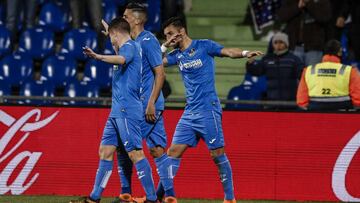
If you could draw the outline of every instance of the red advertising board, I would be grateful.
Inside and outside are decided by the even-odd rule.
[[[226,152],[231,162],[234,178],[234,186],[237,199],[307,200],[348,201],[360,201],[360,114],[250,112],[226,112],[222,113],[226,145]],[[11,194],[15,195],[26,194],[86,195],[91,191],[98,163],[98,148],[109,109],[90,108],[34,107],[12,107],[0,106],[0,194]],[[198,147],[187,151],[183,157],[178,175],[175,179],[175,188],[178,196],[185,198],[223,198],[222,189],[216,167],[213,163],[204,143],[200,143]],[[182,110],[168,110],[164,113],[166,130],[170,141]],[[106,196],[117,196],[119,189],[119,179],[115,163],[113,173],[104,194]],[[139,196],[143,193],[138,181],[134,175],[133,180],[134,193]],[[153,163],[154,181],[158,180]]]

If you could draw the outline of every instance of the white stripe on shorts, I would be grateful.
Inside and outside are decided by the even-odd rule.
[[[219,133],[218,126],[217,125],[216,118],[213,110],[212,113],[214,120],[217,133]]]
[[[128,135],[130,135],[127,122],[127,119],[125,117],[125,125]]]

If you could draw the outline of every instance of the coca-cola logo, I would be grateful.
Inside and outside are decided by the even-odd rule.
[[[0,122],[8,127],[7,131],[0,137],[0,164],[3,164],[10,156],[14,154],[17,149],[25,142],[32,132],[40,129],[47,125],[56,117],[59,112],[57,111],[48,117],[41,119],[41,109],[33,109],[18,119],[15,118],[0,109]],[[43,152],[36,152],[24,151],[22,152],[18,152],[7,164],[0,172],[0,195],[4,194],[8,192],[12,194],[17,195],[24,193],[36,181],[39,176],[38,172],[30,178],[29,176],[40,158]],[[22,161],[28,159],[13,182],[9,183],[9,179],[14,171]],[[7,148],[10,142],[14,139],[15,135],[19,136],[18,142],[8,149]],[[36,122],[30,121],[31,117]],[[26,184],[25,181],[29,178],[30,179]]]
[[[346,187],[346,175],[349,167],[353,158],[356,154],[357,152],[360,148],[360,130],[346,145],[343,149],[338,158],[336,162],[333,170],[332,179],[332,187],[333,191],[338,199],[345,202],[360,202],[360,198],[355,197],[350,194],[349,193]]]

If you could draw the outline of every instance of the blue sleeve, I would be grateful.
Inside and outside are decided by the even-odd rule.
[[[159,42],[156,39],[152,38],[152,39],[147,41],[143,41],[144,44],[143,48],[145,49],[143,53],[145,53],[146,56],[151,67],[152,68],[154,68],[162,64],[162,54]]]
[[[168,62],[168,66],[175,65],[177,64],[176,53],[176,51],[171,51],[173,52],[168,53],[166,56]]]
[[[205,40],[205,46],[207,49],[208,54],[211,56],[221,56],[221,50],[225,47],[221,45],[216,42],[215,42],[211,40]]]
[[[211,40],[206,40],[206,41],[205,44],[206,42],[207,51],[210,56],[221,56],[221,50],[225,47]]]
[[[125,43],[119,50],[119,55],[124,57],[125,59],[125,64],[128,64],[129,63],[133,60],[134,56],[135,49],[134,45],[127,43]]]

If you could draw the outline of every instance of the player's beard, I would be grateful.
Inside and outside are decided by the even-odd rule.
[[[175,43],[173,47],[176,49],[179,49],[180,47],[180,42],[176,42],[178,43]]]

